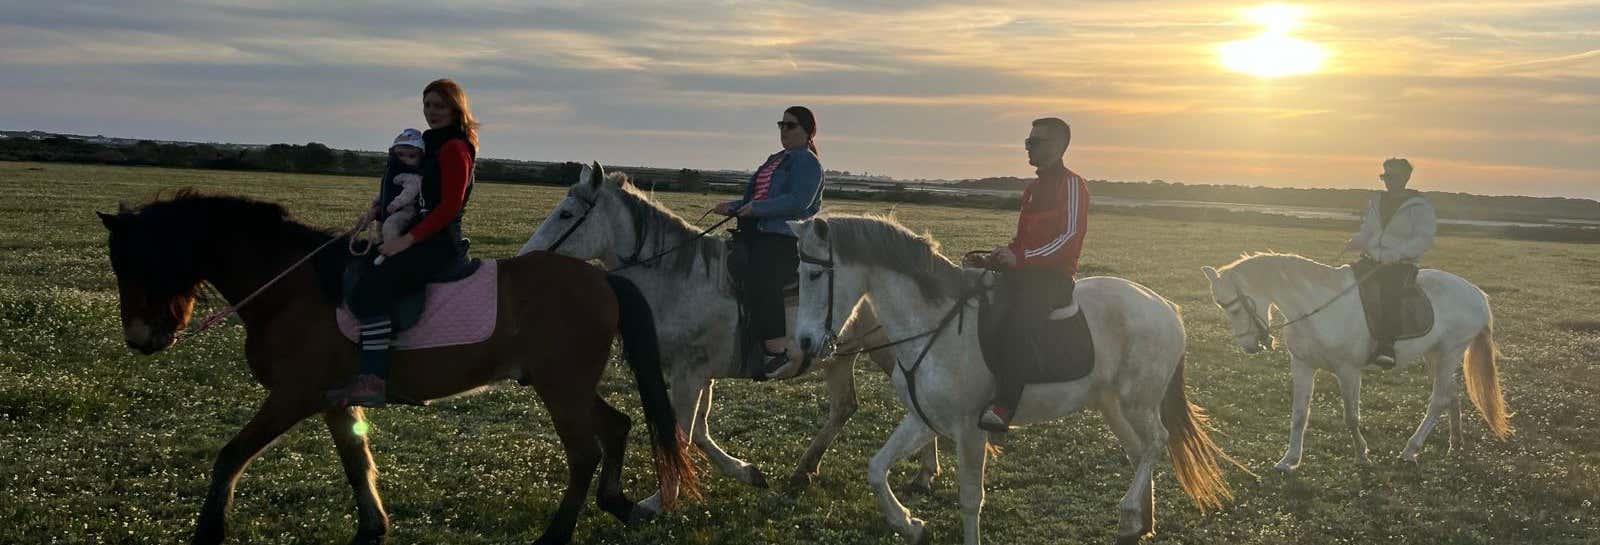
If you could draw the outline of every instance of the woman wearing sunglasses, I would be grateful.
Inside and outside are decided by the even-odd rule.
[[[747,257],[740,280],[743,286],[741,301],[749,330],[746,338],[760,339],[763,350],[758,363],[752,367],[756,374],[768,378],[787,377],[795,373],[788,349],[786,314],[782,289],[796,278],[798,263],[796,237],[788,222],[808,219],[820,210],[823,184],[823,171],[814,142],[817,126],[813,113],[803,105],[787,108],[778,124],[782,150],[769,156],[752,176],[742,199],[719,204],[713,209],[714,213],[739,217],[735,240]],[[754,350],[749,350],[745,357],[755,357]]]

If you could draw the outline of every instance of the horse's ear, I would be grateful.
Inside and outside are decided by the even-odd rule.
[[[1208,266],[1203,266],[1201,270],[1212,283],[1216,282],[1220,278],[1217,270],[1212,267]]]
[[[100,219],[106,228],[113,231],[117,229],[122,223],[120,215],[110,214],[96,211],[96,214]]]
[[[602,166],[596,161],[594,161],[589,168],[589,182],[592,188],[599,188],[606,177],[606,174]]]

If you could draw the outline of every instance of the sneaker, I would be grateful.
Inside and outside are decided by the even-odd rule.
[[[386,382],[378,376],[367,374],[362,374],[355,377],[343,388],[326,392],[328,401],[338,407],[358,406],[372,408],[380,408],[386,405]]]
[[[1396,364],[1396,359],[1394,353],[1394,349],[1391,347],[1380,348],[1374,356],[1372,362],[1384,370],[1388,370],[1394,368]]]
[[[765,355],[760,368],[762,375],[769,379],[778,379],[789,378],[793,373],[788,369],[793,365],[787,349],[782,352],[778,353],[772,353],[763,351]]]
[[[983,429],[995,433],[1004,433],[1010,430],[1010,421],[1013,415],[1009,413],[1006,409],[997,405],[992,405],[980,415],[979,426]]]

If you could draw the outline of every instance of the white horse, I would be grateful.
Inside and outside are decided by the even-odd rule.
[[[970,323],[960,328],[951,317],[953,308],[971,306],[967,293],[983,280],[982,271],[961,269],[939,253],[937,242],[915,234],[889,219],[832,215],[806,222],[799,227],[801,256],[798,334],[802,348],[826,356],[835,316],[847,316],[865,301],[871,301],[891,339],[912,339],[894,347],[899,369],[891,373],[893,387],[910,410],[869,464],[868,480],[890,525],[909,543],[927,543],[932,533],[900,503],[886,481],[890,465],[931,443],[937,434],[955,440],[965,544],[978,545],[988,435],[978,427],[978,416],[994,395],[994,381],[983,361],[973,317],[958,317]],[[1092,277],[1077,282],[1075,302],[1087,315],[1096,351],[1093,372],[1086,378],[1064,383],[1027,386],[1013,423],[1024,424],[1060,418],[1089,406],[1099,409],[1135,467],[1133,481],[1120,504],[1119,543],[1133,543],[1154,531],[1153,470],[1165,446],[1181,486],[1202,508],[1218,506],[1231,495],[1216,460],[1229,459],[1208,437],[1204,412],[1186,399],[1183,382],[1184,330],[1177,306],[1141,285],[1113,277]]]
[[[1376,348],[1354,283],[1358,280],[1350,266],[1330,267],[1300,256],[1284,254],[1252,254],[1219,269],[1204,267],[1214,299],[1229,317],[1232,334],[1246,353],[1256,353],[1273,344],[1271,319],[1280,320],[1290,356],[1293,391],[1289,447],[1275,468],[1286,472],[1295,470],[1300,463],[1316,369],[1332,372],[1340,384],[1346,424],[1353,438],[1355,459],[1361,464],[1370,463],[1359,420],[1361,372]],[[1461,444],[1460,411],[1454,362],[1461,361],[1468,393],[1493,434],[1502,439],[1512,433],[1498,380],[1496,359],[1498,352],[1493,336],[1493,319],[1487,295],[1468,281],[1442,270],[1422,269],[1416,281],[1431,301],[1436,322],[1429,335],[1396,343],[1397,361],[1406,364],[1425,358],[1433,384],[1428,410],[1400,457],[1413,463],[1440,415],[1449,415],[1449,445],[1452,450]]]
[[[737,304],[726,275],[724,239],[717,237],[696,238],[702,231],[636,189],[623,173],[606,174],[598,163],[584,167],[576,184],[535,230],[518,254],[551,250],[573,257],[602,260],[609,270],[627,266],[616,273],[638,285],[654,311],[664,367],[671,385],[672,402],[693,441],[720,471],[750,485],[766,488],[766,479],[756,467],[727,453],[710,436],[708,424],[715,378],[744,378],[737,353]],[[790,479],[791,488],[804,488],[818,472],[822,456],[858,407],[850,360],[824,360],[815,365],[824,373],[829,400],[829,417],[798,463]],[[864,308],[848,322],[852,351],[887,341],[870,308]],[[923,451],[922,468],[911,485],[926,490],[939,471],[936,448],[931,445]],[[886,373],[894,361],[886,348],[867,353]],[[659,494],[642,503],[653,510],[659,505]],[[791,307],[790,331],[794,324]]]

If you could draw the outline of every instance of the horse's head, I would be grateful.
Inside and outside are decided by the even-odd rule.
[[[1213,299],[1229,319],[1231,333],[1238,344],[1248,354],[1258,353],[1272,346],[1272,338],[1268,328],[1266,311],[1269,303],[1258,293],[1254,293],[1244,288],[1231,270],[1221,272],[1207,265],[1201,269],[1210,282]]]
[[[865,296],[867,289],[864,268],[841,260],[834,248],[827,218],[819,218],[797,224],[798,248],[801,262],[799,266],[799,300],[795,316],[796,339],[804,353],[810,357],[829,358],[835,348],[838,334],[844,328],[844,323]]]
[[[570,188],[566,197],[553,208],[519,251],[518,255],[536,251],[548,251],[582,259],[598,259],[610,254],[615,246],[615,225],[624,225],[616,219],[626,217],[626,212],[606,193],[618,190],[622,184],[628,183],[625,175],[621,173],[607,174],[596,161],[582,168],[579,178]]]
[[[109,233],[109,256],[117,280],[120,304],[120,314],[126,345],[147,356],[170,346],[176,341],[177,332],[187,324],[202,280],[195,261],[192,245],[183,240],[176,240],[172,233],[125,206],[121,206],[116,214],[97,213]]]

